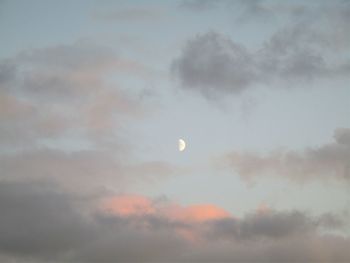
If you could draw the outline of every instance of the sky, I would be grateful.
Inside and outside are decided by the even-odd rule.
[[[350,262],[350,2],[346,0],[325,1],[219,0],[138,1],[86,0],[65,1],[43,0],[0,0],[0,261],[15,263],[156,262]],[[178,151],[178,139],[186,141],[185,151]]]

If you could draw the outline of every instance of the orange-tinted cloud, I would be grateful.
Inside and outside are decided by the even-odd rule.
[[[108,212],[116,214],[120,216],[131,216],[154,215],[167,218],[172,221],[178,221],[190,223],[201,222],[225,218],[231,216],[228,212],[221,208],[210,204],[206,204],[186,206],[182,206],[174,203],[160,204],[146,197],[137,195],[118,195],[104,201],[102,207]]]
[[[157,202],[146,197],[138,195],[119,195],[103,200],[102,209],[107,212],[123,217],[134,217],[153,216],[165,219],[171,222],[178,222],[183,223],[176,226],[174,230],[175,230],[176,235],[189,242],[193,243],[197,243],[202,240],[200,228],[198,223],[204,223],[212,220],[216,220],[233,217],[228,212],[221,208],[210,204],[203,204],[187,206],[182,206],[172,202]]]
[[[267,204],[263,202],[264,203],[259,204],[259,205],[256,210],[257,213],[261,214],[268,213],[272,211],[271,207],[267,205]]]
[[[155,208],[152,203],[151,199],[137,195],[119,195],[121,196],[116,196],[106,200],[103,203],[103,209],[109,212],[122,216],[126,216],[147,215],[155,213]]]
[[[222,208],[213,205],[207,204],[202,205],[195,205],[184,207],[177,205],[173,205],[166,208],[164,212],[166,216],[170,219],[178,221],[193,222],[201,222],[211,220],[221,219],[226,217],[230,217],[230,214]]]

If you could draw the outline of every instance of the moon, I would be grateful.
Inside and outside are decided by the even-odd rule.
[[[186,146],[186,144],[184,140],[183,139],[179,139],[178,142],[178,150],[181,152],[185,150]]]

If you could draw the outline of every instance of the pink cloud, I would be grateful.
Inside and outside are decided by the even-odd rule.
[[[153,215],[169,219],[171,221],[179,221],[189,223],[201,222],[226,218],[231,217],[230,213],[222,208],[209,204],[204,204],[185,206],[173,203],[160,204],[146,197],[138,195],[119,195],[110,198],[103,201],[102,209],[108,212],[121,216],[134,216]]]
[[[257,213],[260,214],[268,213],[272,211],[271,207],[265,203],[264,202],[260,204],[259,205],[256,210]]]
[[[193,205],[185,207],[178,205],[174,204],[166,208],[165,209],[164,213],[168,218],[176,221],[195,222],[201,222],[211,220],[221,219],[223,218],[230,217],[230,214],[222,208],[209,204]]]
[[[156,209],[153,205],[151,200],[145,197],[137,195],[119,195],[121,196],[116,196],[106,200],[103,203],[103,209],[111,213],[116,214],[120,216],[140,216],[145,215],[154,214]]]
[[[202,238],[200,229],[198,229],[198,224],[208,222],[212,220],[216,220],[233,217],[224,209],[211,204],[203,204],[184,206],[171,202],[158,202],[146,197],[138,195],[117,195],[104,200],[102,204],[102,209],[106,212],[122,217],[134,217],[153,216],[166,219],[171,222],[179,222],[185,224],[183,225],[176,226],[175,232],[178,236],[187,241],[193,243],[201,242]],[[140,224],[147,228],[147,225]]]

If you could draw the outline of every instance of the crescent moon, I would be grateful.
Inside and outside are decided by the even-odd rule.
[[[184,140],[183,139],[179,139],[178,142],[178,148],[180,152],[185,150],[186,146],[186,144]]]

